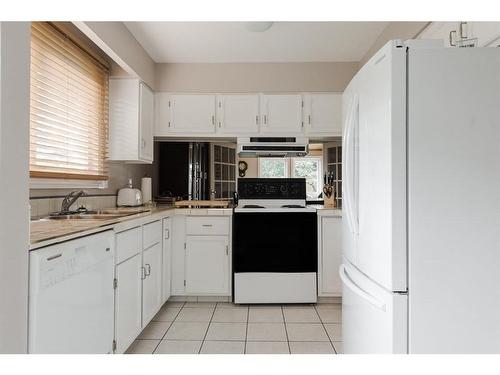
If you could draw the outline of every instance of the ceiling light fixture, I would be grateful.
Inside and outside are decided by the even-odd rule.
[[[275,22],[266,22],[260,21],[258,22],[246,22],[245,25],[246,29],[253,32],[262,32],[266,31],[272,27],[274,23]]]

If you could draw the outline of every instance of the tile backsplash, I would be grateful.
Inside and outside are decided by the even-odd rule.
[[[35,217],[46,216],[53,212],[60,211],[63,197],[38,197],[30,199],[31,213],[31,217]],[[92,196],[85,196],[78,199],[70,208],[75,210],[82,205],[89,210],[108,208],[116,207],[116,195],[96,195]]]

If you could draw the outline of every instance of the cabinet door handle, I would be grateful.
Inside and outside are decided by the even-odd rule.
[[[260,124],[259,123],[259,117],[257,114],[256,119],[256,125]]]
[[[202,224],[202,227],[211,227],[214,225],[212,224]]]
[[[308,115],[308,122],[310,126],[311,123],[311,115]]]
[[[226,247],[226,255],[229,255],[229,248],[228,250],[229,246],[227,244]]]
[[[56,259],[60,257],[62,257],[62,253],[58,253],[60,254],[53,255],[48,257],[46,260],[49,261]]]
[[[211,118],[212,120],[212,125],[215,125],[215,117],[213,114]]]
[[[150,264],[145,264],[146,268],[145,269],[145,275],[146,277],[151,275],[151,268]]]
[[[144,267],[141,267],[141,280],[144,280],[146,278],[146,274],[145,269]]]
[[[170,234],[169,229],[165,229],[165,239],[169,239],[170,238]]]
[[[264,115],[264,124],[267,125],[267,115]]]

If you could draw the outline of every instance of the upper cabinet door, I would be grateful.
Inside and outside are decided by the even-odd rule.
[[[217,132],[223,134],[235,134],[239,135],[244,134],[256,134],[259,130],[259,95],[255,94],[251,94],[249,95],[218,95],[216,100],[217,112]]]
[[[195,133],[200,134],[215,133],[216,126],[215,111],[215,95],[186,95],[179,95],[171,95],[169,100],[170,116],[169,129],[171,133]]]
[[[153,139],[154,117],[154,96],[152,91],[142,81],[140,84],[140,112],[139,127],[140,131],[139,144],[139,158],[144,161],[151,162],[153,161],[153,147],[154,143]]]
[[[302,96],[299,94],[287,94],[277,95],[271,94],[269,95],[265,94],[261,96],[261,125],[260,127],[261,133],[270,134],[293,134],[302,133]]]
[[[156,136],[165,136],[169,135],[171,123],[170,118],[170,108],[169,103],[171,106],[170,99],[171,94],[163,92],[159,92],[154,94],[154,103],[155,117],[154,121],[155,125],[154,134]]]
[[[329,135],[338,136],[342,135],[342,119],[341,114],[342,94],[338,93],[323,94],[304,94],[304,121],[306,134],[323,135]]]

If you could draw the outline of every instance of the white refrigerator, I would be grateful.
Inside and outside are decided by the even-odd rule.
[[[369,60],[349,84],[343,95],[343,263],[339,270],[343,285],[342,333],[344,353],[500,353],[500,48],[444,48],[439,41],[412,40],[407,42],[391,41]]]

